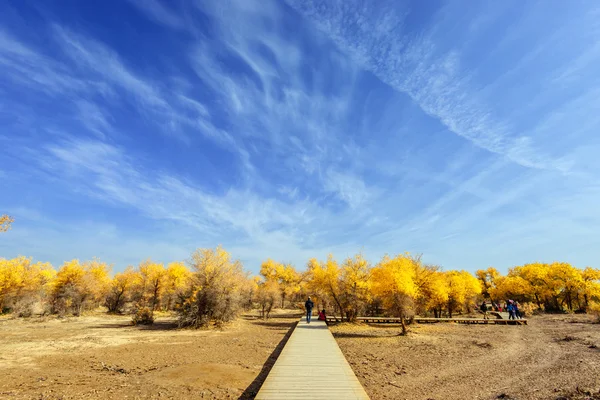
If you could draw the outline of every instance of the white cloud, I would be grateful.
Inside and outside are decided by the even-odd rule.
[[[411,39],[402,29],[404,15],[399,15],[393,10],[387,9],[376,12],[373,8],[349,3],[325,3],[289,1],[290,5],[311,20],[358,64],[370,71],[391,87],[410,96],[426,113],[438,119],[451,131],[479,147],[504,156],[512,161],[529,168],[549,169],[565,172],[567,165],[545,154],[543,150],[533,145],[531,140],[514,132],[510,124],[495,117],[490,106],[485,104],[477,95],[478,88],[460,64],[460,54],[455,51],[442,51],[426,33]]]
[[[176,29],[181,29],[185,27],[185,22],[181,16],[171,10],[160,1],[158,0],[130,0],[131,3],[151,19],[166,26]]]
[[[99,138],[104,139],[107,135],[113,131],[113,127],[110,121],[109,123],[110,116],[95,103],[85,100],[77,100],[76,104],[79,111],[79,119],[83,125],[96,134]]]
[[[353,175],[346,174],[329,169],[326,173],[324,180],[325,189],[330,192],[334,193],[338,198],[347,203],[350,207],[355,209],[361,206],[366,207],[368,206],[364,203],[371,197],[368,189],[364,182],[359,178]]]
[[[260,198],[254,193],[239,189],[230,188],[224,196],[217,196],[174,176],[139,169],[131,159],[121,149],[98,141],[75,139],[47,148],[52,156],[45,164],[56,173],[63,171],[70,175],[71,183],[87,186],[87,194],[134,208],[153,218],[165,220],[171,220],[197,228],[208,234],[219,235],[232,231],[259,238],[268,234],[273,228],[283,232],[291,227],[305,224],[312,219],[304,210],[314,206],[301,200],[290,204],[271,199]]]
[[[555,86],[532,93],[520,76],[547,57],[548,47],[531,48],[536,54],[516,60],[513,72],[499,67],[496,76],[481,78],[467,55],[495,15],[487,15],[464,27],[473,35],[468,42],[438,37],[454,17],[452,5],[445,7],[443,17],[434,14],[425,32],[411,36],[405,23],[408,14],[364,3],[307,3],[296,8],[320,25],[326,36],[299,22],[293,34],[285,24],[298,16],[276,2],[239,1],[189,3],[185,13],[166,2],[150,1],[134,3],[151,20],[175,30],[185,51],[148,68],[138,67],[137,60],[84,33],[53,24],[50,37],[63,50],[50,54],[0,30],[0,81],[11,89],[32,91],[48,103],[58,100],[62,113],[49,119],[51,124],[37,123],[35,105],[20,97],[6,108],[42,133],[17,139],[11,131],[0,134],[13,163],[1,166],[11,185],[32,192],[35,184],[20,177],[35,174],[30,165],[39,165],[52,178],[58,192],[100,209],[124,211],[150,225],[152,232],[108,221],[83,223],[108,250],[102,254],[119,259],[131,244],[131,258],[161,253],[176,258],[187,256],[193,247],[222,244],[252,267],[268,256],[302,265],[307,258],[334,252],[339,259],[362,249],[373,261],[384,253],[421,252],[450,267],[478,266],[491,253],[493,259],[512,260],[527,254],[538,255],[545,250],[556,258],[585,242],[595,249],[589,221],[598,221],[597,159],[595,149],[597,89],[592,84],[585,92],[575,88],[568,101]],[[578,63],[570,69],[555,65],[546,74],[577,83],[596,53],[581,51]],[[236,155],[233,161],[213,160],[213,153],[203,147],[205,139]],[[73,226],[62,227],[49,224],[48,235],[84,236]],[[511,47],[522,32],[513,32],[510,40],[485,54],[491,59]],[[153,149],[153,140],[134,148],[132,144],[147,138],[168,141],[172,135],[183,140]],[[210,22],[210,36],[195,18],[198,7]],[[13,243],[39,236],[28,226]],[[92,253],[94,240],[85,238],[81,254]],[[68,254],[67,239],[51,241]],[[202,162],[182,165],[191,156],[203,157]],[[86,131],[71,125],[77,118]],[[51,244],[45,245],[42,254],[51,254]],[[97,136],[92,139],[81,134],[88,130]],[[371,71],[384,85],[362,70]],[[506,97],[494,96],[501,88]],[[445,135],[448,128],[458,135]]]

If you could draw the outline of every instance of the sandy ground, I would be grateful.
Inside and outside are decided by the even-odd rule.
[[[170,318],[159,318],[152,328],[133,327],[129,324],[130,318],[97,314],[91,316],[66,319],[14,319],[0,318],[0,399],[145,399],[150,398],[203,399],[253,398],[285,342],[288,332],[298,319],[284,315],[265,321],[248,316],[240,319],[223,330],[177,330]]]
[[[436,324],[411,326],[412,332],[406,336],[398,336],[399,326],[342,324],[330,327],[341,348],[361,382],[372,399],[582,399],[600,399],[600,324],[592,324],[589,316],[534,316],[526,326]]]

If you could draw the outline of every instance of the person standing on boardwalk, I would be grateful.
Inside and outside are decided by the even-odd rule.
[[[305,301],[305,306],[307,314],[306,316],[307,322],[308,323],[312,322],[311,321],[312,311],[313,306],[314,308],[314,304],[309,296],[306,302]]]
[[[515,318],[515,309],[512,300],[509,300],[509,302],[507,306],[507,310],[509,314],[509,321],[510,319],[514,320]]]
[[[483,301],[480,307],[480,311],[483,313],[483,317],[484,319],[488,319],[487,305],[485,301]]]

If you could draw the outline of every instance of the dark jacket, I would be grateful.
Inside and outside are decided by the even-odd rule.
[[[314,306],[314,304],[310,299],[306,301],[305,304],[306,309],[310,311]]]

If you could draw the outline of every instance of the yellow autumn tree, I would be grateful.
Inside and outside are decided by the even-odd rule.
[[[139,278],[136,285],[133,290],[133,294],[132,298],[135,304],[133,310],[133,316],[132,320],[133,324],[150,325],[154,323],[154,312],[160,308],[160,303],[161,297],[165,289],[166,279],[166,270],[162,263],[157,263],[149,259],[141,262],[138,266],[138,270]]]
[[[419,285],[419,299],[422,303],[425,310],[433,311],[434,317],[437,318],[442,318],[442,312],[447,306],[449,298],[449,288],[447,280],[443,272],[436,270],[428,276],[428,279],[423,284]]]
[[[518,275],[510,274],[506,276],[496,276],[494,286],[488,289],[491,298],[499,304],[501,304],[502,300],[506,301],[509,299],[517,300],[518,302],[525,303],[532,302],[535,298],[534,291],[530,282]]]
[[[510,269],[508,275],[502,279],[502,285],[498,285],[501,292],[505,294],[505,298],[513,297],[523,301],[530,301],[536,303],[539,309],[551,311],[573,310],[580,307],[584,299],[580,299],[582,290],[586,285],[583,271],[565,262],[542,263],[537,262],[515,267]]]
[[[198,249],[192,255],[190,264],[192,268],[192,277],[188,288],[182,298],[183,302],[178,310],[180,314],[179,326],[204,327],[213,322],[219,325],[236,317],[243,304],[242,291],[247,287],[248,281],[247,275],[243,270],[242,263],[238,260],[233,260],[231,255],[220,246],[215,249]]]
[[[270,282],[269,286],[272,288],[275,284],[280,292],[281,307],[285,308],[285,301],[293,295],[300,291],[300,283],[302,279],[301,275],[296,270],[293,265],[280,263],[271,259],[268,259],[261,264],[260,273],[266,282]]]
[[[415,279],[414,279],[418,294],[415,300],[415,313],[421,315],[433,310],[434,315],[441,315],[441,308],[444,308],[448,298],[447,284],[441,273],[441,267],[434,265],[424,264],[421,259],[421,255],[413,256],[407,253],[406,256],[412,259],[412,265],[415,270]]]
[[[337,279],[337,268],[333,268],[328,273],[324,265],[315,258],[311,258],[307,263],[307,267],[304,273],[304,277],[302,285],[302,292],[306,295],[310,295],[312,298],[316,306],[320,309],[325,308],[328,304],[333,305],[337,312],[340,312],[339,304],[335,301],[329,293],[336,287],[330,288],[330,286],[334,286]]]
[[[148,307],[152,313],[153,312],[160,307],[160,298],[165,288],[166,276],[166,271],[162,263],[156,263],[148,259],[139,264],[138,269],[140,276],[140,285],[137,290],[138,303],[138,307]]]
[[[256,299],[260,307],[261,317],[266,319],[270,317],[269,316],[274,306],[279,299],[281,295],[280,289],[276,281],[272,280],[263,280],[259,278],[256,282]]]
[[[414,315],[414,303],[416,298],[419,293],[416,281],[416,274],[415,261],[408,255],[399,255],[393,258],[386,255],[372,270],[372,289],[373,295],[379,297],[382,301],[384,306],[391,315],[400,318],[402,329],[402,334],[406,334],[407,330],[405,319]]]
[[[133,293],[133,289],[140,284],[141,278],[139,273],[135,271],[133,267],[129,266],[124,272],[115,274],[110,284],[110,288],[107,295],[105,304],[109,313],[119,313],[123,312],[123,308],[127,302],[131,301],[131,297]]]
[[[83,279],[83,283],[82,292],[85,293],[84,300],[90,308],[95,308],[104,303],[107,294],[110,289],[111,281],[110,274],[111,266],[97,259],[94,259],[83,264],[85,272]]]
[[[574,311],[574,304],[577,300],[578,293],[584,282],[582,275],[582,271],[565,262],[554,262],[548,266],[548,274],[550,290],[552,294],[552,300],[558,309],[566,309],[569,311]]]
[[[480,281],[473,275],[466,271],[449,271],[445,273],[448,287],[448,297],[447,310],[449,318],[452,318],[453,311],[468,311],[475,301],[477,295],[481,294],[482,290]]]
[[[288,299],[300,291],[301,276],[296,270],[293,265],[289,264],[281,264],[279,271],[278,269],[277,280],[281,296],[281,307],[284,308],[286,299]]]
[[[50,264],[39,262],[33,263],[31,258],[21,256],[10,260],[0,259],[0,311],[10,311],[15,313],[20,316],[29,316],[35,313],[44,313],[43,302],[50,284],[56,273]]]
[[[366,305],[371,299],[371,265],[360,253],[352,257],[347,258],[342,265],[339,284],[342,301],[347,320],[352,321],[363,311]]]
[[[496,283],[497,279],[501,277],[500,273],[493,267],[489,267],[488,269],[484,270],[476,270],[476,276],[479,280],[481,284],[482,290],[482,294],[484,298],[489,298],[493,302],[499,302],[500,299],[495,297],[493,294],[496,287]]]
[[[90,261],[82,264],[76,259],[64,263],[58,272],[53,282],[50,300],[53,312],[61,314],[70,313],[74,315],[80,315],[82,311],[96,307],[105,299],[107,293],[110,288],[109,267],[108,265],[98,260]]]
[[[340,266],[330,253],[326,262],[320,262],[315,259],[309,260],[307,274],[307,289],[317,302],[333,304],[346,320],[353,321],[364,308],[370,297],[370,280],[371,266],[360,253],[351,258],[347,258],[341,266]]]
[[[583,299],[583,301],[581,309],[586,310],[586,312],[592,302],[600,305],[600,269],[586,267],[582,273],[583,284],[580,290],[580,294]]]
[[[164,289],[162,295],[162,304],[166,310],[173,310],[179,298],[187,286],[188,282],[191,277],[191,272],[183,262],[170,262],[165,272],[164,285]]]
[[[344,314],[344,308],[340,294],[341,290],[339,286],[340,281],[341,271],[337,262],[330,253],[326,262],[321,262],[313,258],[309,260],[307,273],[309,283],[308,287],[309,293],[314,297],[315,303],[321,302],[323,304],[327,303],[334,304],[338,312]]]
[[[513,283],[523,286],[522,290],[524,291],[523,295],[530,297],[532,301],[536,303],[540,309],[544,308],[548,310],[555,309],[559,306],[553,299],[555,295],[548,276],[549,270],[548,265],[543,263],[536,262],[510,268],[507,277],[516,278],[520,278],[525,281],[527,286],[517,279],[512,279]]]

